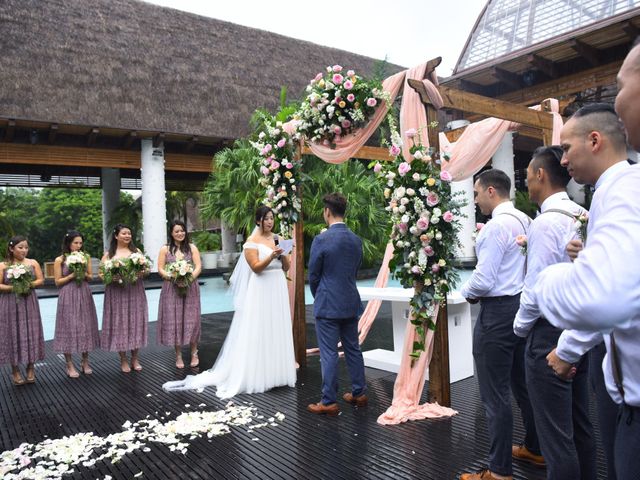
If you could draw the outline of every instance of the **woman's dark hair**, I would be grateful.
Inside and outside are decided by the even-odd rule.
[[[273,213],[273,212],[271,208],[264,205],[260,205],[257,209],[256,211],[255,218],[256,225],[262,227],[262,223],[264,219],[268,213]]]
[[[173,238],[172,233],[175,226],[181,226],[185,233],[185,237],[183,241],[180,246],[180,251],[185,255],[191,253],[190,239],[188,231],[186,225],[183,221],[179,220],[174,220],[171,224],[169,230],[169,252],[174,255],[178,247]]]
[[[21,235],[18,235],[13,237],[9,240],[6,252],[6,259],[9,263],[13,262],[13,252],[10,250],[18,244],[24,241],[28,241],[26,237]]]
[[[75,238],[80,237],[84,243],[84,238],[82,234],[75,230],[69,230],[65,235],[63,239],[62,246],[62,251],[63,255],[66,254],[71,253],[71,249],[70,247]]]
[[[132,234],[132,239],[128,246],[129,250],[132,252],[137,252],[137,248],[134,244],[133,239],[133,233],[132,229],[128,226],[124,224],[117,224],[113,229],[109,247],[108,254],[109,258],[114,258],[117,248],[117,241],[116,237],[122,229],[129,229]]]

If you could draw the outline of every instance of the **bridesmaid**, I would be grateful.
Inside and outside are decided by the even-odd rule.
[[[122,372],[129,373],[132,367],[136,372],[142,370],[138,356],[139,348],[147,345],[148,310],[147,300],[144,288],[144,283],[141,276],[135,284],[110,284],[105,287],[102,330],[101,337],[101,348],[106,350],[119,352]],[[131,229],[127,225],[117,224],[113,231],[109,249],[102,258],[102,262],[116,258],[128,258],[132,253],[140,251],[133,245]],[[126,355],[126,350],[131,350],[131,367]]]
[[[76,280],[75,275],[66,264],[66,257],[73,252],[82,252],[83,242],[83,237],[78,231],[70,230],[64,237],[62,247],[62,255],[56,258],[54,264],[54,272],[55,284],[60,288],[57,306],[56,323],[53,347],[55,352],[64,354],[66,362],[66,372],[69,377],[74,378],[80,377],[72,361],[72,353],[82,352],[81,370],[85,374],[91,374],[92,370],[89,364],[89,352],[99,347],[99,338],[98,323],[95,304],[87,281],[92,278],[91,262],[87,262],[85,277],[80,285]]]
[[[190,368],[199,366],[198,350],[201,328],[201,316],[200,291],[197,279],[202,269],[200,255],[196,246],[190,243],[186,226],[181,220],[176,220],[171,223],[169,244],[162,247],[159,253],[158,264],[158,271],[164,280],[160,296],[158,315],[157,338],[159,344],[175,346],[176,358],[176,367],[181,369],[185,366],[182,356],[182,345],[189,344],[191,353]],[[192,262],[194,266],[193,277],[194,281],[190,286],[185,296],[179,295],[177,289],[170,280],[170,275],[165,269],[168,264],[177,260],[184,260]]]
[[[25,381],[19,369],[19,363],[26,363],[26,383],[36,383],[34,364],[37,361],[45,358],[44,339],[40,311],[37,296],[34,289],[43,285],[44,279],[40,266],[36,260],[27,258],[29,247],[27,240],[24,236],[15,236],[9,240],[6,256],[6,261],[0,264],[0,330],[0,364],[12,364],[12,377],[14,385],[24,385]],[[31,272],[35,280],[31,282],[31,289],[27,295],[18,297],[13,293],[13,288],[8,278],[7,271],[11,264],[21,264],[26,266]]]

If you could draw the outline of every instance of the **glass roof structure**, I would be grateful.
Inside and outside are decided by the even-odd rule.
[[[480,16],[469,38],[453,74],[549,39],[628,11],[640,5],[640,0],[488,0],[487,4]]]

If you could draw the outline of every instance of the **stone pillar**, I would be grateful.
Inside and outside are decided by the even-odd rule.
[[[515,177],[514,160],[513,137],[513,132],[507,132],[504,136],[502,141],[492,159],[492,167],[504,171],[511,181],[510,199],[515,200]]]
[[[150,257],[153,262],[152,271],[157,271],[157,261],[159,250],[167,241],[166,205],[165,186],[164,153],[163,144],[155,148],[151,139],[141,139],[141,173],[142,195],[143,237],[144,253]]]
[[[120,173],[118,168],[101,168],[102,200],[102,213],[103,241],[104,251],[108,250],[111,238],[111,230],[110,225],[112,214],[119,202],[120,186]]]
[[[222,253],[232,253],[237,251],[237,235],[235,230],[231,228],[223,221],[221,224],[221,235]]]
[[[461,213],[467,216],[460,219],[462,228],[459,233],[458,238],[461,244],[461,248],[457,250],[455,256],[457,260],[466,264],[475,262],[476,258],[475,253],[475,243],[473,236],[475,229],[475,209],[473,187],[474,183],[473,176],[468,179],[451,183],[452,193],[459,192],[464,192],[464,194],[458,197],[466,202],[466,206],[461,209]],[[464,127],[468,125],[470,121],[464,120],[457,120],[447,123],[448,129],[456,129]]]

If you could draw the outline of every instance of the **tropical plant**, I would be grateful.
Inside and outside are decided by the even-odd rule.
[[[251,232],[253,230],[255,209],[264,196],[264,189],[259,182],[261,175],[259,171],[260,158],[255,149],[246,139],[236,140],[232,148],[227,148],[216,154],[214,160],[213,172],[206,183],[201,200],[201,215],[204,220],[220,219],[235,230]]]
[[[220,249],[222,243],[220,234],[206,231],[200,231],[196,232],[192,232],[190,235],[193,242],[196,246],[201,252],[210,251],[215,251]]]
[[[134,199],[132,195],[126,192],[121,192],[119,202],[112,212],[110,220],[108,225],[111,231],[118,224],[123,224],[130,227],[134,236],[134,241],[138,246],[142,246],[142,228],[143,224],[142,205],[142,196]]]
[[[168,191],[166,194],[166,201],[167,221],[169,225],[174,219],[178,219],[187,224],[188,216],[188,203],[192,202],[194,207],[199,204],[200,197],[200,193],[191,191]]]
[[[305,242],[305,258],[308,258],[312,239],[326,227],[323,217],[323,196],[328,193],[340,192],[347,197],[348,205],[345,221],[351,230],[362,238],[363,244],[363,266],[372,266],[381,260],[388,240],[389,217],[385,209],[385,200],[374,175],[364,164],[357,160],[351,160],[339,165],[328,164],[317,158],[309,156],[304,159],[305,166],[304,177],[303,207]]]
[[[531,218],[535,218],[538,210],[538,206],[529,197],[528,193],[521,191],[516,191],[515,196],[515,207],[526,214]]]

